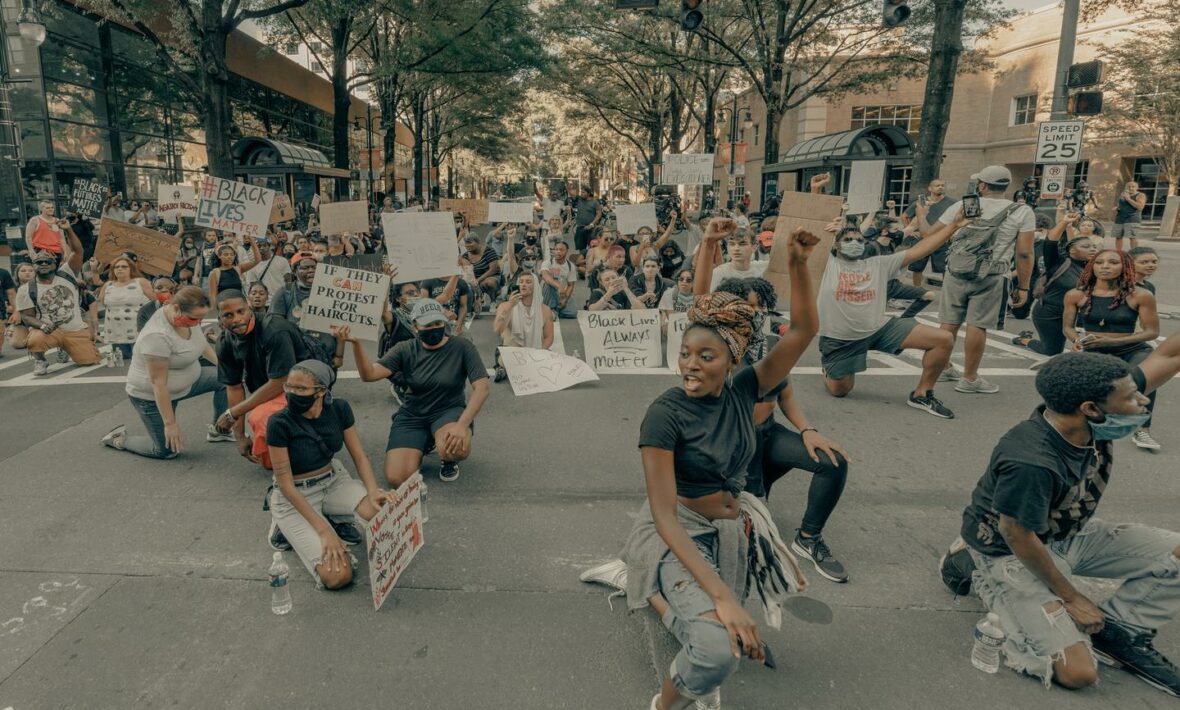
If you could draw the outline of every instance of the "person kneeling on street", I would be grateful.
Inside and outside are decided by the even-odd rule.
[[[387,500],[388,492],[380,490],[356,427],[352,408],[345,400],[333,398],[330,389],[335,375],[329,366],[317,360],[305,360],[292,367],[283,386],[287,406],[272,416],[267,423],[267,439],[273,467],[273,483],[268,499],[272,521],[270,539],[279,530],[319,584],[329,589],[341,589],[352,582],[355,560],[326,516],[358,516],[365,521],[370,520]],[[362,482],[352,478],[336,455],[346,445]]]

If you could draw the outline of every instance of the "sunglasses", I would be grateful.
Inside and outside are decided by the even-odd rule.
[[[55,265],[57,262],[50,260],[36,260],[32,262],[35,265]]]

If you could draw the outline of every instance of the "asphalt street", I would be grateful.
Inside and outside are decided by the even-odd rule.
[[[233,446],[202,441],[212,405],[207,398],[184,402],[178,414],[189,448],[177,461],[151,461],[101,447],[98,439],[120,421],[139,427],[121,387],[122,370],[66,368],[34,381],[24,356],[5,350],[0,371],[0,708],[296,708],[393,706],[411,708],[646,708],[673,649],[666,633],[647,613],[628,614],[620,600],[610,609],[604,588],[578,583],[580,570],[616,554],[644,497],[636,434],[648,402],[677,381],[671,376],[611,376],[558,393],[516,398],[507,383],[498,384],[478,421],[473,453],[456,483],[440,483],[434,456],[423,466],[430,492],[426,542],[382,610],[374,613],[367,581],[336,593],[318,591],[291,553],[293,612],[283,618],[270,614],[266,572],[272,555],[264,539],[269,516],[260,509],[270,474],[239,459]],[[915,357],[877,358],[846,400],[824,394],[814,345],[793,379],[801,404],[819,430],[845,444],[853,458],[848,488],[824,535],[851,573],[849,584],[835,585],[813,574],[807,593],[793,598],[781,630],[764,633],[780,665],[776,672],[747,664],[722,691],[726,708],[1041,708],[1052,702],[1076,708],[1174,708],[1176,701],[1121,672],[1104,668],[1099,686],[1073,694],[1006,671],[989,677],[970,665],[971,632],[983,609],[976,598],[949,595],[935,574],[938,557],[957,532],[962,510],[997,438],[1036,406],[1030,355],[993,337],[983,371],[1003,389],[996,395],[961,395],[945,384],[937,392],[958,418],[944,421],[904,406],[916,378]],[[1180,386],[1161,390],[1154,433],[1165,449],[1154,455],[1119,442],[1114,477],[1099,511],[1101,518],[1177,528]],[[379,463],[394,405],[385,383],[365,384],[346,373],[335,391],[353,404],[369,457]],[[1158,279],[1165,335],[1180,329],[1180,247],[1168,245]],[[807,474],[792,473],[777,486],[769,505],[784,533],[797,527],[807,489]],[[1174,659],[1180,658],[1180,627],[1164,628],[1156,644]],[[477,320],[472,337],[491,363],[490,317]],[[583,348],[575,321],[563,321],[566,349]],[[1115,583],[1086,581],[1093,595],[1108,594]]]

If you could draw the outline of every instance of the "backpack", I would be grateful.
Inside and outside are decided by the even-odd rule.
[[[1063,257],[1063,261],[1059,264],[1054,273],[1048,276],[1041,274],[1033,288],[1033,298],[1040,300],[1044,298],[1044,293],[1048,285],[1063,277],[1072,268],[1072,263],[1067,254]]]
[[[1000,225],[1021,205],[1014,203],[989,219],[978,219],[960,229],[952,239],[946,262],[946,271],[957,278],[966,281],[973,281],[989,275],[995,243]]]

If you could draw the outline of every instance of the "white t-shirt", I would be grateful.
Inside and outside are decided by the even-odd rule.
[[[182,338],[167,320],[164,309],[159,308],[141,330],[133,348],[133,353],[127,376],[125,391],[131,396],[140,399],[155,400],[148,371],[146,357],[151,356],[168,359],[169,367],[167,387],[172,399],[176,399],[188,393],[201,374],[201,368],[198,359],[208,346],[208,342],[199,326],[191,327],[189,339]]]
[[[253,283],[261,281],[271,295],[275,294],[283,288],[286,283],[285,276],[291,272],[289,262],[280,256],[272,256],[270,261],[261,261],[246,273],[245,284],[247,291]],[[265,272],[265,278],[262,277]]]
[[[1035,228],[1035,215],[1031,207],[1026,204],[1022,204],[1009,214],[999,227],[992,255],[994,261],[1007,263],[1014,256],[1014,245],[1019,232],[1033,232]],[[1002,198],[980,197],[981,219],[990,219],[1014,203],[1010,200]],[[942,225],[954,223],[963,202],[959,200],[946,209],[938,220]]]
[[[858,340],[871,336],[886,323],[887,283],[905,258],[905,250],[897,253],[852,261],[833,256],[827,262],[818,293],[817,306],[821,336],[843,340]]]
[[[716,290],[723,280],[730,278],[742,278],[761,277],[767,268],[768,262],[762,262],[752,261],[748,270],[742,271],[737,269],[733,262],[727,262],[718,266],[713,270],[711,279],[710,288],[711,291]]]
[[[576,268],[568,258],[564,264],[560,264],[555,261],[549,261],[545,262],[542,268],[549,273],[552,278],[564,287],[569,283],[576,280],[577,275]]]
[[[38,283],[36,311],[38,319],[52,323],[63,330],[71,332],[86,329],[87,325],[81,314],[79,294],[76,286],[61,275],[59,270],[59,275],[55,275],[52,284]],[[34,308],[34,304],[29,295],[29,283],[25,283],[17,290],[16,306],[19,311]]]

